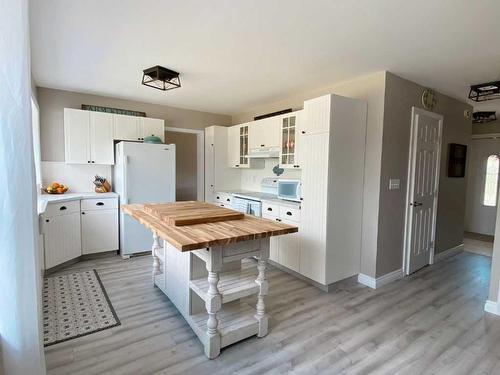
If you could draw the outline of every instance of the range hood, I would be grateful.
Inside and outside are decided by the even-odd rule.
[[[279,158],[279,147],[260,147],[258,148],[254,148],[249,150],[248,158],[252,158],[262,158],[260,159],[269,158]]]

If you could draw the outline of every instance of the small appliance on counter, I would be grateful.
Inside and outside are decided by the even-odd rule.
[[[279,199],[287,200],[297,202],[301,202],[301,181],[297,179],[278,179],[277,194]]]

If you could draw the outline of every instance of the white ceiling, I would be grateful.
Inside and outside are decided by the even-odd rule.
[[[85,92],[220,113],[232,114],[298,93],[380,70],[388,70],[403,77],[461,99],[465,99],[470,84],[500,79],[500,0],[428,0],[412,1],[390,0],[108,0],[31,0],[31,24],[32,62],[35,81],[38,86]],[[161,65],[181,72],[181,89],[164,92],[140,85],[142,70],[153,65]],[[500,107],[500,100],[482,107]]]

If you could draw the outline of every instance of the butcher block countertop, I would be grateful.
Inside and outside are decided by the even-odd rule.
[[[121,206],[122,210],[162,238],[181,251],[190,251],[208,247],[225,245],[242,241],[246,241],[291,233],[298,232],[298,227],[252,216],[246,214],[242,219],[190,225],[176,226],[166,224],[161,218],[151,214],[152,210],[146,210],[144,204],[130,204]],[[207,205],[203,202],[197,202],[201,205]],[[171,203],[173,207],[177,203]]]

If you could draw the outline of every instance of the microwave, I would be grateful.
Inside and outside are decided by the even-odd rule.
[[[278,198],[291,201],[300,202],[301,200],[301,181],[293,179],[278,179]]]

